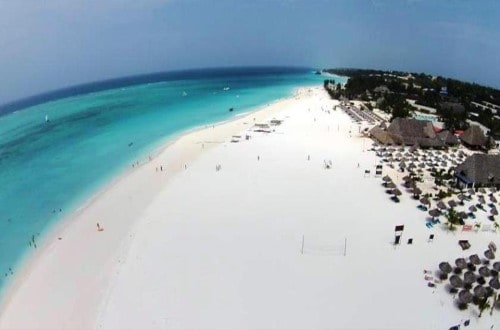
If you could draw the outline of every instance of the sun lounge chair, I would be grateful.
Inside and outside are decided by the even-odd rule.
[[[426,225],[427,228],[431,229],[433,227],[433,223],[431,222],[427,222]]]
[[[491,230],[492,227],[491,224],[484,224],[481,229],[484,232],[492,231]]]
[[[428,209],[426,206],[422,205],[418,205],[417,208],[422,211],[427,211]]]
[[[462,231],[472,231],[472,227],[474,227],[470,224],[466,224],[462,226]]]

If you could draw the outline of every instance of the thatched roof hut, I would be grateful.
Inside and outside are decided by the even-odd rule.
[[[444,130],[438,133],[437,132],[437,137],[445,144],[449,146],[454,146],[459,144],[460,142],[456,136],[449,131],[448,130]]]
[[[473,148],[477,148],[486,146],[488,140],[484,133],[480,127],[476,125],[471,125],[468,129],[464,131],[464,133],[460,136],[460,140],[467,146]]]
[[[461,164],[456,167],[455,171],[455,175],[459,181],[468,186],[473,185],[477,186],[481,185],[500,186],[500,155],[476,154],[470,156]]]
[[[380,127],[378,126],[374,126],[369,132],[370,136],[375,139],[380,143],[386,145],[395,144],[395,142],[389,134],[389,133]]]
[[[395,142],[404,145],[418,145],[422,147],[444,147],[444,143],[439,139],[438,139],[431,122],[405,118],[395,118],[387,129],[387,131]]]

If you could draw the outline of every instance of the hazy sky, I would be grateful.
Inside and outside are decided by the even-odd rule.
[[[439,74],[500,87],[500,1],[430,0],[240,0],[0,0],[0,104],[22,97],[74,84],[136,74],[187,68],[251,65],[284,65],[318,67],[356,67],[406,70]]]

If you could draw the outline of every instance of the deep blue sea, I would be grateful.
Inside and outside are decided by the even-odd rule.
[[[129,168],[131,163],[149,154],[167,139],[187,130],[203,125],[225,120],[280,98],[290,96],[298,86],[320,85],[325,77],[304,69],[266,68],[222,69],[198,70],[146,75],[83,85],[27,99],[4,107],[0,116],[0,287],[4,284],[24,255],[34,248],[31,240],[39,241],[50,226],[73,211],[107,182]],[[343,78],[334,78],[344,82]],[[228,111],[233,106],[234,112]]]

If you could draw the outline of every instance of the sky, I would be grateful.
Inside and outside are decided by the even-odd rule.
[[[350,67],[388,69],[430,73],[500,87],[500,1],[492,0],[240,0],[0,0],[0,104],[36,94],[77,84],[145,73],[194,68],[240,66],[303,66],[315,68]]]

